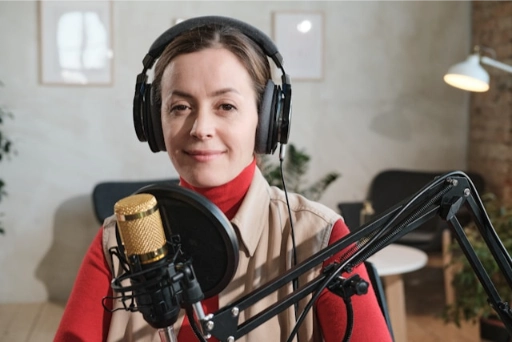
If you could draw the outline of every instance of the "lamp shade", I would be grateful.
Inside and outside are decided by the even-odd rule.
[[[480,64],[480,58],[478,54],[471,55],[463,62],[456,64],[450,68],[444,78],[445,82],[454,87],[469,91],[478,92],[486,92],[489,88],[489,75],[485,69]]]

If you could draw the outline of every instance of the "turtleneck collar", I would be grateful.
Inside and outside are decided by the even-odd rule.
[[[202,188],[193,186],[185,181],[181,176],[180,179],[180,185],[186,188],[194,191],[204,196],[217,206],[226,216],[230,220],[232,219],[238,210],[244,197],[248,190],[253,178],[256,165],[256,158],[254,158],[251,164],[250,164],[236,177],[232,180],[222,185],[215,187]]]

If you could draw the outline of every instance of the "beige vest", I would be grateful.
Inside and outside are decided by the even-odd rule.
[[[219,304],[222,308],[284,273],[292,266],[292,244],[288,212],[284,192],[275,187],[270,187],[257,168],[254,178],[239,210],[231,222],[239,239],[239,264],[233,280],[219,295]],[[289,194],[289,198],[296,240],[298,262],[305,260],[316,252],[327,246],[334,223],[341,218],[338,214],[322,205],[295,194]],[[158,333],[145,322],[141,314],[120,310],[113,312],[107,341],[144,341],[161,342]],[[292,306],[236,341],[249,342],[265,342],[286,341],[294,326],[294,310]],[[260,312],[292,292],[291,284],[273,293],[246,310],[240,313],[239,324]],[[321,333],[314,311],[310,310],[299,331],[300,342],[313,341],[322,341]],[[104,222],[103,245],[106,258],[110,264],[108,248],[116,245],[115,232],[115,217],[110,217]],[[300,286],[315,278],[321,270],[321,264],[299,278]],[[120,273],[119,263],[115,260],[110,270],[117,277]],[[184,315],[182,311],[174,327],[177,335]],[[308,296],[299,303],[299,313],[311,297]],[[120,301],[114,301],[114,309],[123,307]]]

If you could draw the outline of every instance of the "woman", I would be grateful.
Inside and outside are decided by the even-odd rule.
[[[161,123],[166,150],[180,177],[180,185],[203,195],[219,207],[232,223],[239,239],[240,259],[234,279],[220,295],[204,300],[202,304],[206,313],[212,313],[280,275],[290,268],[292,257],[290,242],[290,219],[294,223],[298,263],[347,234],[348,230],[340,216],[326,207],[295,194],[290,194],[291,218],[288,214],[284,193],[266,182],[255,163],[255,144],[262,96],[267,83],[271,78],[271,70],[267,57],[258,44],[234,27],[216,24],[195,27],[182,33],[167,46],[157,62],[153,84],[157,101],[160,105]],[[109,284],[116,267],[111,271],[105,251],[114,244],[115,218],[107,220],[86,254],[55,339],[57,341],[160,341],[157,332],[146,324],[139,314],[122,311],[108,312],[101,307],[101,298],[113,294]],[[346,327],[346,311],[342,299],[326,290],[321,295],[314,310],[310,312],[299,330],[299,341],[341,341]],[[372,289],[365,296],[353,296],[354,316],[353,341],[390,341],[390,335]],[[290,308],[244,336],[240,341],[273,341],[286,340],[294,326],[294,311]],[[241,313],[241,321],[253,316],[293,291],[289,285]],[[175,328],[179,341],[197,341],[186,318],[180,315]],[[318,275],[323,266],[319,266],[299,279],[303,284]],[[353,271],[368,280],[365,269],[359,266]],[[335,256],[323,264],[331,263]],[[112,308],[116,304],[106,303]]]

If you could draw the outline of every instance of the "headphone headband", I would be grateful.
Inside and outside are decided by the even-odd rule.
[[[247,36],[261,47],[268,57],[269,56],[279,68],[283,68],[283,59],[274,43],[269,39],[267,35],[258,29],[250,25],[239,20],[227,17],[217,16],[203,16],[185,20],[173,26],[160,35],[151,46],[147,54],[152,58],[151,65],[143,64],[147,69],[151,68],[154,61],[159,58],[168,44],[176,37],[185,32],[197,27],[208,25],[222,25],[236,28]]]

